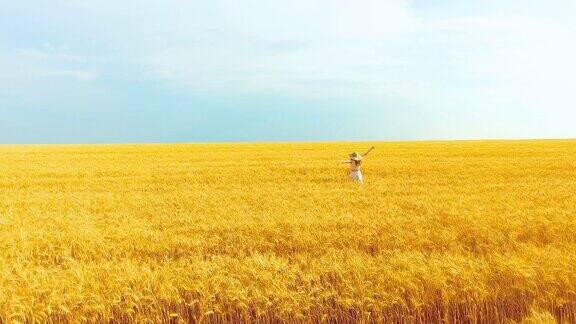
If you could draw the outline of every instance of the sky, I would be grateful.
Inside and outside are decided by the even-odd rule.
[[[353,0],[124,0],[0,0],[0,143],[94,143],[372,140],[481,139],[489,138],[576,138],[576,1],[570,0]]]

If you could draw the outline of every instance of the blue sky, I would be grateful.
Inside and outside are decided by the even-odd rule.
[[[498,1],[318,0],[266,1],[262,0],[158,1],[21,0],[3,2],[0,17],[0,143],[87,143],[156,142],[452,139],[489,138],[541,138],[576,137],[576,14],[576,1],[502,0]]]

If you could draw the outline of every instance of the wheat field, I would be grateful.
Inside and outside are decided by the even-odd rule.
[[[473,141],[439,142],[112,145],[0,146],[0,322],[238,322],[439,322],[576,321],[576,141],[549,140],[545,141]],[[339,163],[350,151],[363,149],[375,144],[376,148],[364,162],[364,186],[347,181],[347,166]]]

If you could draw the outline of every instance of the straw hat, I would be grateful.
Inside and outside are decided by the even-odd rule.
[[[352,152],[349,156],[351,160],[357,161],[361,161],[362,159],[362,155],[357,152]]]

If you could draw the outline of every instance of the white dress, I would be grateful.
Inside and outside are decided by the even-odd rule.
[[[360,170],[351,170],[349,175],[352,180],[359,183],[363,183],[363,178],[362,174]]]

